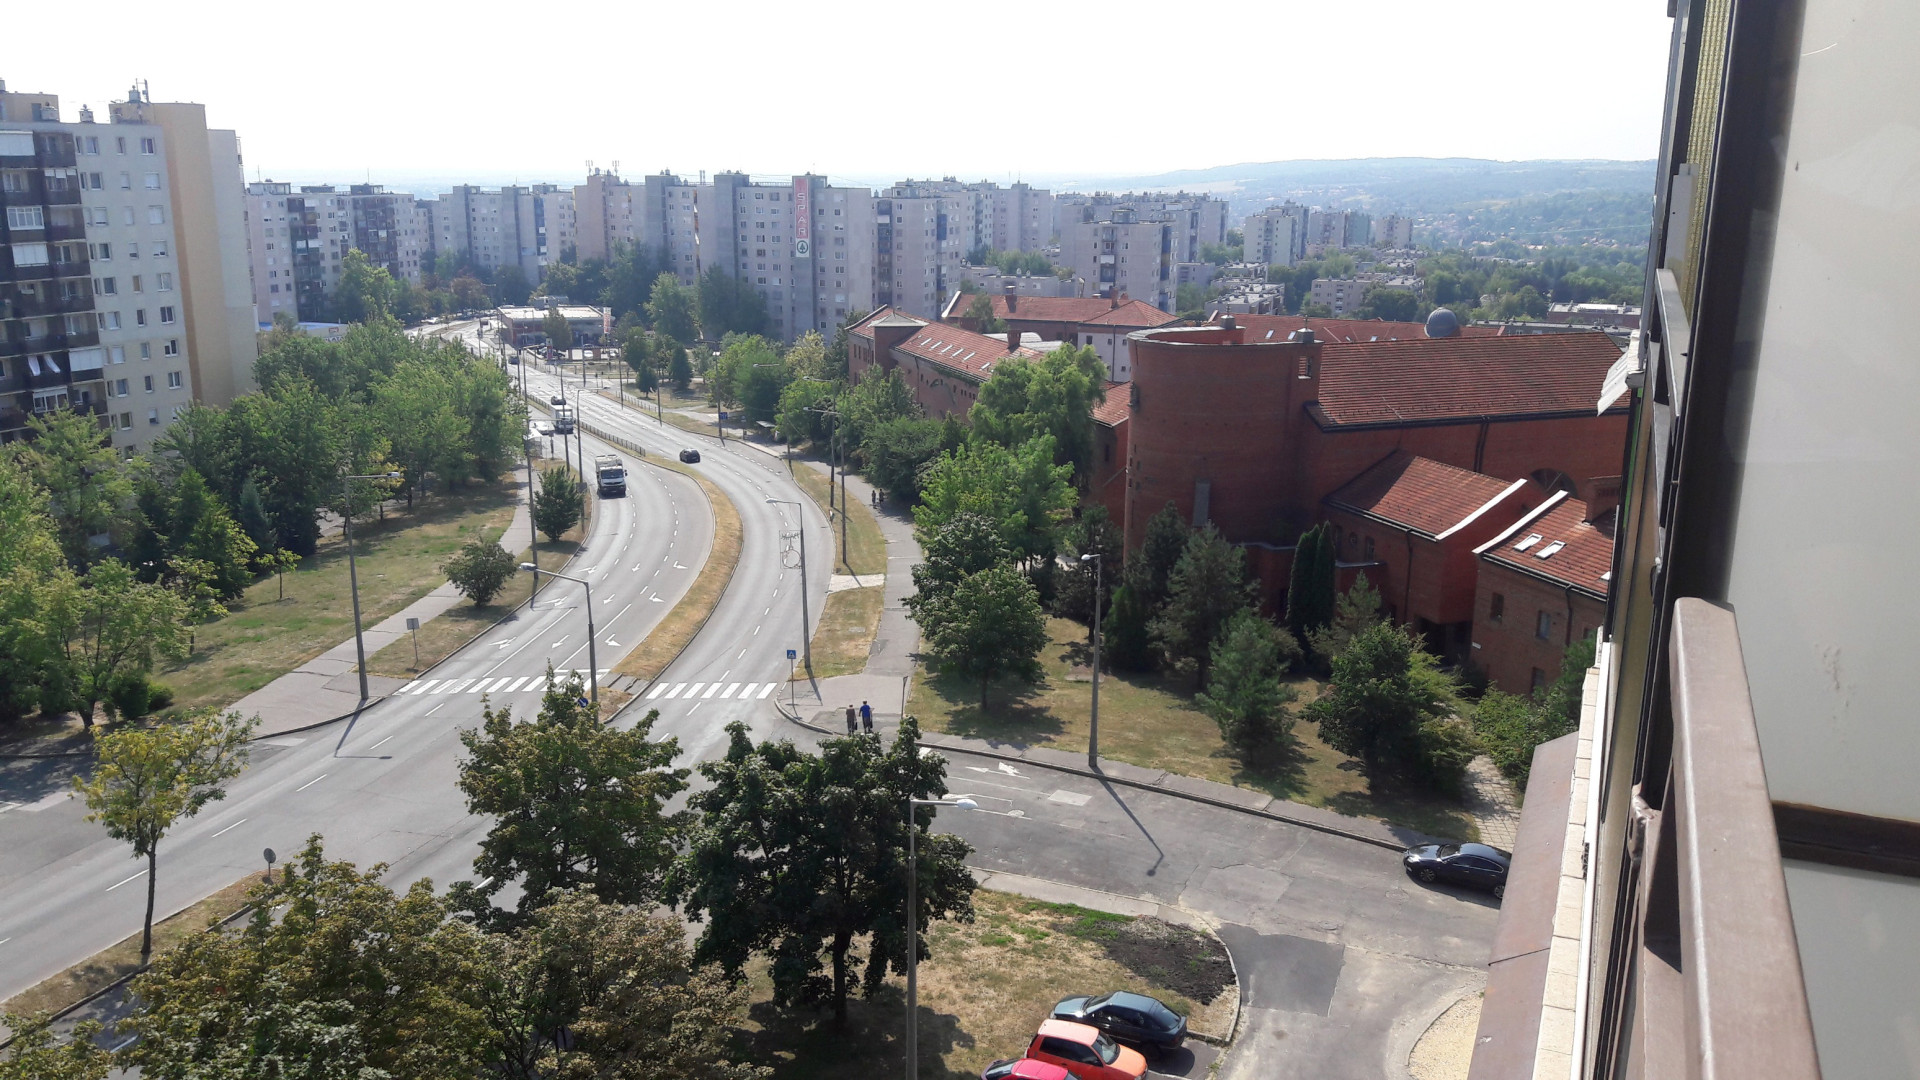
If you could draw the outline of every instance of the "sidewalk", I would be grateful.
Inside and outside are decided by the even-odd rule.
[[[255,738],[285,734],[317,726],[351,715],[363,707],[359,699],[355,643],[351,637],[230,706],[244,715],[259,715],[262,721]],[[383,647],[407,636],[407,618],[418,618],[423,624],[465,600],[450,582],[446,582],[382,622],[362,628],[366,655],[370,658]],[[517,500],[514,515],[503,536],[510,539],[529,533],[530,514],[523,497]],[[405,684],[407,680],[368,675],[369,705]],[[514,483],[524,496],[524,479]]]

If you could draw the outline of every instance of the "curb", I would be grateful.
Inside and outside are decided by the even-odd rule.
[[[1261,810],[1257,810],[1204,796],[1118,777],[1093,770],[1053,764],[1011,755],[946,745],[919,740],[916,745],[942,753],[955,753],[1025,764],[1031,766],[1170,796],[1347,839],[1396,852],[1404,850],[1404,845],[1318,823]],[[794,717],[787,717],[792,722],[824,735],[836,736],[840,733]]]

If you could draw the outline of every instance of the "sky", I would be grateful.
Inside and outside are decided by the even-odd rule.
[[[0,76],[10,90],[59,93],[65,119],[124,97],[135,79],[145,79],[155,100],[205,103],[211,125],[239,131],[248,179],[382,183],[413,191],[430,181],[578,183],[590,162],[635,177],[667,168],[684,176],[733,169],[764,176],[814,172],[855,184],[928,176],[1055,182],[1284,159],[1393,156],[1652,159],[1657,148],[1670,23],[1659,0],[1343,0],[1226,0],[1196,5],[1030,1],[1014,4],[613,2],[578,0],[565,4],[336,0],[319,6],[105,0],[88,6],[84,45],[55,49],[31,34],[0,39]]]

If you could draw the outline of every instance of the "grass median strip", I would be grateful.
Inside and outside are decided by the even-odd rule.
[[[141,933],[137,931],[114,945],[16,995],[0,1005],[0,1011],[24,1016],[41,1011],[53,1012],[75,1004],[141,968],[139,952]],[[192,935],[205,930],[210,923],[230,916],[245,907],[248,892],[258,879],[251,874],[154,925],[152,946],[156,957]]]
[[[842,546],[840,524],[835,520],[833,530],[835,541],[834,573],[850,573],[864,578],[870,575],[884,576],[887,570],[886,542],[875,517],[869,507],[856,503],[847,508],[846,541]],[[826,476],[802,462],[796,463],[792,471],[799,485],[817,505],[823,515],[833,516],[829,503],[828,481]],[[838,503],[837,489],[832,497]]]
[[[725,493],[696,470],[649,456],[643,460],[647,465],[691,476],[705,494],[713,516],[714,530],[712,546],[693,584],[669,613],[639,645],[613,669],[615,674],[633,677],[643,683],[658,677],[705,625],[734,574],[742,548],[742,525],[739,513]]]
[[[871,587],[843,590],[829,594],[813,635],[812,654],[815,678],[859,673],[865,670],[883,605],[883,587],[876,585]]]

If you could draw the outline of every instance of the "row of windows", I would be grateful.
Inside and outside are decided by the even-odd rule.
[[[129,379],[121,378],[107,381],[107,392],[109,397],[125,397],[131,394]],[[167,389],[184,389],[183,373],[178,371],[166,372],[165,383]],[[155,378],[151,375],[142,376],[143,391],[150,394],[156,392]]]
[[[75,136],[76,151],[81,154],[95,156],[100,155],[100,136]],[[139,154],[150,156],[157,153],[157,140],[152,137],[140,137],[138,141]],[[113,141],[116,153],[124,155],[128,152],[128,139],[123,136],[114,136]]]

